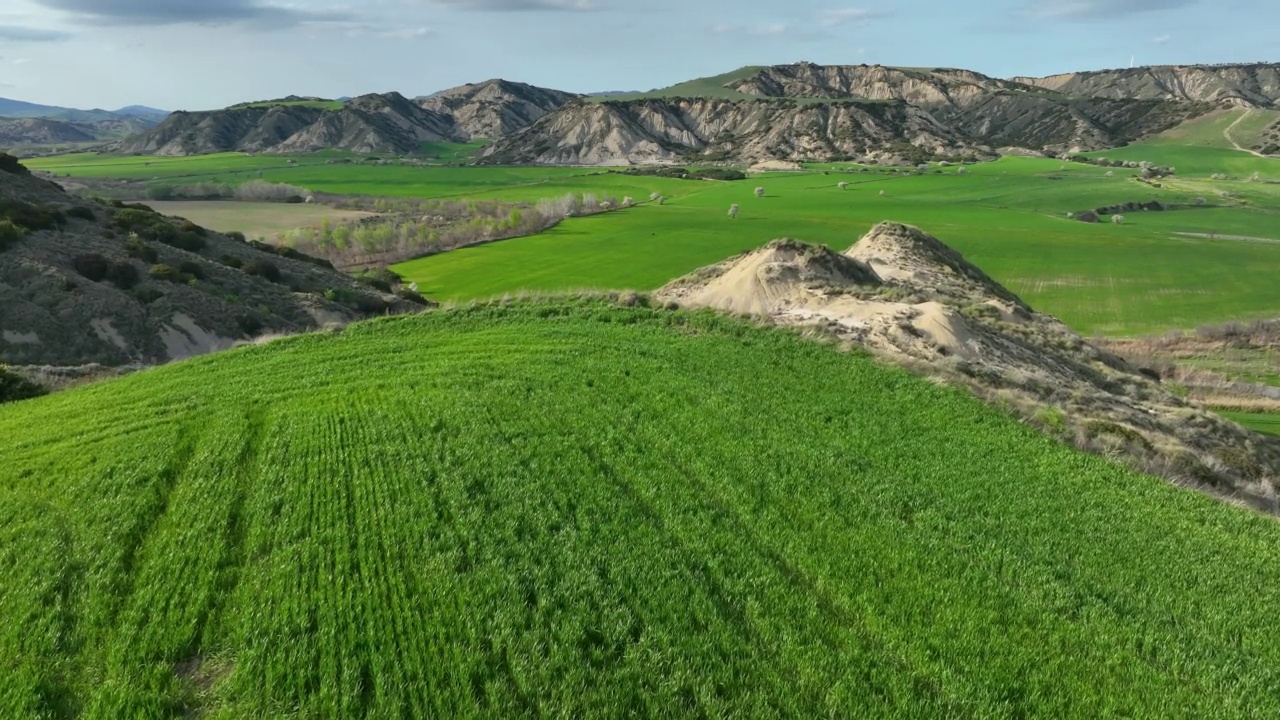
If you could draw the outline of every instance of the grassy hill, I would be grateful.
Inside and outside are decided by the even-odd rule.
[[[456,310],[375,322],[202,358],[0,409],[0,653],[0,713],[7,717],[130,717],[677,716],[1265,716],[1279,712],[1280,648],[1272,639],[1279,590],[1280,527],[1267,520],[1072,451],[955,391],[789,333],[711,316],[566,300]]]
[[[629,93],[583,98],[588,102],[615,102],[656,98],[710,98],[736,100],[754,100],[758,97],[725,87],[727,83],[747,78],[761,71],[764,66],[747,66],[723,74],[691,80],[667,87],[639,93]]]

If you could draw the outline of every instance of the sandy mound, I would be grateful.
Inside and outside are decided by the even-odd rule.
[[[768,318],[777,324],[814,327],[918,371],[956,383],[1089,450],[1128,459],[1137,468],[1279,513],[1275,477],[1280,477],[1280,444],[1248,431],[1167,392],[1121,360],[1088,344],[1055,318],[1032,311],[1023,301],[934,237],[907,225],[887,223],[878,226],[842,255],[829,249],[783,239],[694,273],[656,292],[653,299],[692,308],[707,308]]]
[[[799,163],[791,161],[777,160],[769,160],[756,163],[749,168],[747,172],[754,172],[758,173],[767,172],[784,172],[803,171],[804,167]]]
[[[1026,306],[1019,298],[965,259],[960,253],[917,228],[897,223],[882,223],[848,250],[845,255],[868,265],[881,277],[931,291],[950,298],[969,298],[975,301],[998,299],[1026,310]]]
[[[796,309],[809,304],[825,304],[826,295],[833,290],[880,285],[880,279],[866,266],[829,249],[788,240],[777,240],[756,251],[750,252],[677,281],[664,290],[671,299],[686,306],[711,308],[734,313],[767,315]]]

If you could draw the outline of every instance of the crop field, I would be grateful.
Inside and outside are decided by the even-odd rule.
[[[160,201],[148,200],[146,204],[162,214],[185,218],[205,227],[221,232],[239,231],[251,238],[265,237],[271,238],[281,233],[301,227],[317,226],[326,218],[334,222],[370,216],[372,213],[332,208],[320,205],[233,201]]]
[[[1273,435],[1280,435],[1280,414],[1272,413],[1251,413],[1227,411],[1218,411],[1224,416],[1238,423],[1256,431]]]
[[[0,716],[17,718],[574,717],[1267,717],[1280,713],[1280,647],[1273,638],[1280,593],[1280,525],[1077,452],[956,391],[796,335],[715,316],[561,300],[504,306],[480,305],[373,322],[208,356],[0,409],[0,599]]]
[[[424,258],[395,267],[430,297],[457,301],[519,292],[593,288],[650,290],[697,268],[784,236],[844,249],[876,223],[888,219],[915,224],[940,237],[1033,304],[1087,334],[1130,335],[1280,314],[1280,284],[1273,282],[1280,241],[1280,185],[1243,181],[1255,171],[1280,180],[1280,162],[1222,148],[1153,144],[1106,152],[1180,166],[1178,175],[1156,188],[1134,181],[1134,170],[1119,170],[1109,179],[1104,168],[1040,159],[1012,158],[970,167],[964,176],[951,167],[921,176],[863,173],[843,163],[817,166],[804,173],[776,174],[728,183],[631,176],[584,168],[428,167],[325,164],[332,156],[288,158],[228,155],[187,158],[127,158],[79,155],[33,161],[32,167],[70,175],[238,182],[258,176],[328,192],[409,197],[528,201],[574,193],[635,197],[642,207],[569,221],[543,234]],[[1067,219],[1067,212],[1149,199],[1187,208],[1169,212],[1128,213],[1125,226],[1089,225]],[[742,205],[741,217],[731,222],[725,212],[734,202]],[[665,206],[644,203],[654,191],[669,198]],[[1208,175],[1227,171],[1238,180],[1214,181]],[[757,200],[751,190],[764,185],[768,196]],[[1196,198],[1206,198],[1208,207],[1190,208]]]

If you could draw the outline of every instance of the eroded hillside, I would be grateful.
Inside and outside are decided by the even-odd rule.
[[[32,177],[14,159],[0,155],[0,363],[19,365],[56,365],[156,363],[229,347],[237,341],[265,333],[302,331],[332,322],[412,309],[418,305],[361,283],[319,261],[218,234],[182,220],[163,217],[142,206],[105,205],[68,195],[53,183]]]

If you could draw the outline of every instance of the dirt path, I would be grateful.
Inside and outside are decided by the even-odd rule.
[[[1231,135],[1232,131],[1242,122],[1252,116],[1254,110],[1249,108],[1229,126],[1223,130],[1223,137],[1237,150],[1262,158],[1270,158],[1261,153],[1242,147]]]

